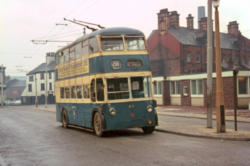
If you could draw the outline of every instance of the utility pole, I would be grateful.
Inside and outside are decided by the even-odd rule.
[[[213,58],[212,51],[213,53],[212,44],[212,0],[208,0],[208,8],[207,13],[208,11],[207,29],[207,128],[212,128],[212,69],[213,71],[212,64],[213,63],[212,56]]]
[[[217,127],[217,131],[218,133],[222,132],[226,132],[225,119],[225,112],[223,91],[222,78],[222,73],[221,60],[221,56],[220,39],[219,20],[219,14],[218,10],[219,4],[219,0],[214,0],[213,3],[214,3],[215,11],[215,23],[216,49],[216,113]]]
[[[38,107],[37,100],[37,83],[36,72],[35,74],[35,96],[36,94],[35,99],[35,103],[36,107]]]
[[[45,80],[46,78],[45,83],[45,108],[47,108],[47,54],[46,56],[46,76]]]
[[[3,75],[3,65],[2,63],[2,67],[1,70],[2,68],[1,81],[1,106],[3,109],[3,82],[4,84]]]

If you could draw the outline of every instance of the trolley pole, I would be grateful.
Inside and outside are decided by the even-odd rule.
[[[213,58],[212,51],[212,0],[208,0],[208,8],[207,13],[208,11],[207,30],[207,128],[212,128],[212,56]]]

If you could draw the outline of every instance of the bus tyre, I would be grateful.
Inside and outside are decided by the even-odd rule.
[[[146,134],[150,134],[154,132],[155,128],[155,126],[152,126],[148,127],[142,127],[143,132]]]
[[[68,128],[68,118],[67,114],[65,110],[63,110],[62,117],[62,125],[64,128]]]
[[[102,137],[104,133],[102,130],[102,119],[100,113],[96,112],[94,115],[94,130],[96,135],[100,137]]]

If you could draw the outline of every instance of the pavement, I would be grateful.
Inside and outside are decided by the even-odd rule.
[[[236,131],[233,129],[226,129],[226,132],[222,133],[218,133],[216,126],[212,128],[207,128],[206,126],[196,125],[184,124],[186,123],[167,122],[159,121],[159,126],[156,127],[156,131],[186,136],[193,137],[212,139],[224,140],[239,141],[250,141],[250,131],[240,130]],[[193,118],[206,119],[207,117],[206,112],[206,108],[202,107],[193,107],[173,106],[158,106],[156,109],[158,115],[170,116],[181,117]],[[245,110],[239,109],[241,110],[237,110],[237,121],[243,123],[250,123],[250,110],[245,109]],[[55,105],[47,105],[46,109],[44,105],[40,105],[36,108],[35,106],[29,106],[31,107],[40,110],[48,111],[52,112],[56,112],[56,108]],[[234,110],[225,110],[225,121],[234,121]],[[216,119],[216,113],[213,108],[213,119]]]

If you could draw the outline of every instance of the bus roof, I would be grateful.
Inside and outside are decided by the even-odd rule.
[[[99,35],[116,35],[120,34],[135,35],[144,35],[144,33],[139,30],[130,28],[122,27],[115,27],[113,28],[107,28],[98,30],[93,32],[89,34],[83,35],[85,36],[80,37],[73,42],[68,45],[61,48],[56,51],[58,52],[64,50],[64,49],[72,46],[85,40],[86,39]]]

